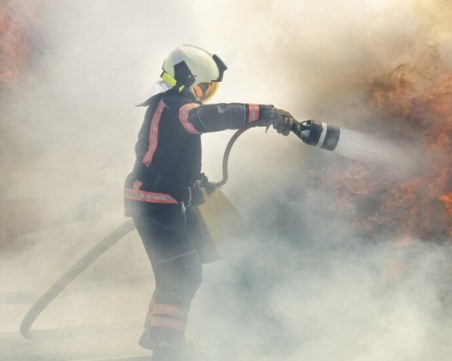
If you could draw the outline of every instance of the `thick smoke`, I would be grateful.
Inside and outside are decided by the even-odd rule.
[[[300,120],[316,119],[362,131],[378,116],[365,112],[364,101],[371,80],[415,59],[433,46],[450,63],[451,6],[445,1],[346,1],[203,1],[47,0],[39,10],[39,29],[31,39],[35,54],[14,85],[1,85],[2,166],[1,194],[3,203],[22,199],[17,211],[9,213],[4,222],[18,224],[2,238],[0,311],[4,314],[1,332],[16,335],[20,320],[33,301],[98,239],[125,220],[122,215],[122,184],[133,163],[133,148],[144,110],[133,106],[145,100],[159,75],[162,58],[180,43],[194,43],[219,54],[229,67],[215,101],[268,103],[289,111]],[[407,249],[386,234],[360,234],[351,226],[347,211],[329,207],[335,202],[330,182],[309,185],[316,192],[308,191],[310,169],[320,162],[333,162],[340,156],[307,147],[293,136],[283,138],[271,130],[253,129],[241,137],[230,156],[230,181],[224,189],[253,229],[249,239],[238,240],[239,249],[226,260],[205,266],[204,282],[193,304],[187,336],[194,341],[202,359],[307,360],[449,360],[451,352],[450,335],[450,251],[447,246],[413,240]],[[90,357],[141,353],[136,343],[152,287],[152,274],[138,236],[134,232],[105,255],[43,314],[36,328],[52,331],[41,344],[19,343],[19,347],[0,346],[10,360]],[[220,158],[231,132],[204,136],[204,170],[214,180],[220,179]],[[22,233],[16,230],[33,222],[39,225]],[[67,337],[54,341],[65,332]]]

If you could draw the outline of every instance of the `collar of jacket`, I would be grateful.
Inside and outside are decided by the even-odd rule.
[[[149,106],[152,102],[155,97],[173,96],[180,97],[189,98],[192,102],[196,103],[200,103],[199,102],[193,94],[187,89],[185,89],[180,92],[173,88],[171,88],[165,92],[154,95],[149,98],[144,102],[140,104],[136,105],[137,107],[144,106]]]

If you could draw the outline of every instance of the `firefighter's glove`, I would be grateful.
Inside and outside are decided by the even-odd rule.
[[[274,108],[274,112],[275,110],[275,115],[274,119],[272,123],[273,124],[273,128],[280,134],[287,136],[290,132],[292,128],[296,123],[296,121],[290,113],[284,110]]]
[[[272,105],[261,105],[260,114],[259,118],[258,125],[270,127],[268,126],[273,125],[273,128],[277,130],[277,132],[286,136],[287,136],[294,125],[296,121],[290,113],[286,111],[276,108]]]
[[[272,125],[278,115],[277,116],[276,108],[272,105],[260,105],[260,111],[259,118],[256,125],[260,126],[264,126],[268,127]]]

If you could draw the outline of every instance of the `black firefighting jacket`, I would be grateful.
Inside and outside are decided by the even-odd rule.
[[[163,93],[158,94],[150,98],[142,105],[147,107],[144,121],[138,135],[138,140],[135,147],[136,159],[133,169],[126,179],[124,192],[125,202],[125,215],[130,216],[145,214],[160,204],[176,204],[184,201],[188,190],[201,176],[201,133],[212,132],[228,129],[239,129],[251,123],[257,125],[266,124],[260,118],[266,105],[246,104],[237,103],[204,105],[196,100],[194,96],[188,91],[180,93],[175,90],[171,89]]]

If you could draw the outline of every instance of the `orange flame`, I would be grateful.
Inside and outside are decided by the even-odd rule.
[[[408,236],[422,239],[451,240],[452,231],[452,68],[433,51],[428,56],[423,56],[415,66],[402,66],[373,80],[369,87],[366,103],[367,113],[372,120],[364,125],[365,131],[390,139],[394,142],[414,144],[425,156],[424,164],[420,164],[416,175],[402,181],[395,181],[394,178],[370,167],[353,161],[346,161],[331,166],[315,175],[324,174],[322,180],[333,179],[336,202],[341,208],[341,212],[348,212],[354,226],[361,231],[371,234],[391,234],[393,239],[404,239]],[[361,124],[351,124],[355,128]]]
[[[11,83],[18,79],[22,69],[30,60],[30,56],[32,52],[32,48],[28,34],[30,34],[30,30],[38,24],[38,7],[42,4],[42,0],[3,0],[0,5],[0,84],[6,84]]]
[[[443,195],[439,198],[444,204],[449,213],[449,214],[452,219],[452,191],[451,193]]]

